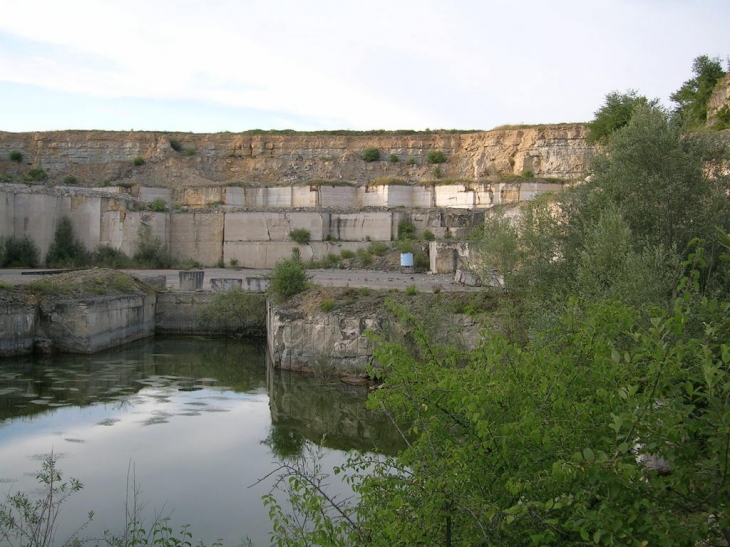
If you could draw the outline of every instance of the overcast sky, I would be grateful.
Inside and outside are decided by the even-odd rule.
[[[151,130],[210,132],[255,129],[489,129],[502,124],[589,121],[609,91],[633,89],[669,105],[669,95],[691,76],[692,59],[703,54],[722,57],[724,69],[730,49],[730,0],[368,0],[0,0],[0,130],[19,131],[70,129]]]

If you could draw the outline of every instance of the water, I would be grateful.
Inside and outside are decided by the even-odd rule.
[[[93,356],[59,356],[2,360],[0,364],[0,496],[13,491],[29,491],[38,487],[35,478],[44,457],[52,451],[64,476],[79,478],[85,487],[63,505],[58,539],[63,539],[81,523],[89,509],[97,514],[83,536],[100,538],[105,529],[120,533],[124,520],[125,500],[132,478],[141,491],[137,499],[146,505],[144,513],[150,520],[157,514],[170,514],[175,527],[190,523],[194,538],[209,545],[219,537],[232,546],[248,535],[256,545],[268,545],[269,519],[260,497],[269,491],[272,481],[256,482],[276,468],[277,459],[298,454],[306,443],[326,439],[325,464],[332,466],[344,460],[344,449],[394,451],[398,437],[386,418],[369,412],[364,409],[366,394],[362,388],[351,388],[336,382],[324,386],[311,377],[267,369],[263,344],[187,337],[183,338],[157,338]]]

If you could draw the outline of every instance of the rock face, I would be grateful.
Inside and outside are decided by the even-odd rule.
[[[708,125],[711,127],[717,123],[718,123],[717,117],[721,110],[726,109],[724,110],[730,109],[730,73],[728,73],[716,86],[708,102],[708,111],[707,115]]]
[[[585,141],[586,127],[578,123],[552,126],[522,127],[471,133],[434,133],[354,135],[282,134],[181,134],[146,132],[69,131],[29,133],[0,133],[0,172],[19,181],[31,167],[45,170],[51,183],[73,180],[80,185],[99,186],[110,182],[174,188],[242,183],[293,184],[322,180],[364,183],[381,178],[393,177],[413,182],[420,182],[443,178],[462,178],[475,181],[491,176],[517,175],[530,170],[537,176],[575,179],[581,177],[586,169],[589,147]],[[440,150],[447,156],[447,162],[436,165],[428,163],[428,152]],[[379,161],[365,162],[361,156],[365,148],[377,148],[381,153]],[[20,152],[23,159],[21,163],[10,162],[9,155],[15,151]],[[173,150],[171,142],[180,147],[180,151]]]

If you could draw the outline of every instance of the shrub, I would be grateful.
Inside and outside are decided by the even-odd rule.
[[[424,239],[427,241],[433,241],[436,239],[434,233],[429,230],[425,230],[423,234]]]
[[[49,248],[46,258],[46,265],[49,267],[59,267],[64,268],[86,266],[89,260],[88,254],[82,242],[76,238],[73,232],[73,227],[69,217],[64,216],[59,221],[54,234],[54,239]]]
[[[390,248],[386,243],[382,242],[371,242],[368,248],[368,252],[377,256],[384,256]]]
[[[155,198],[149,205],[150,209],[154,212],[166,212],[168,207],[167,202],[162,198]]]
[[[399,157],[395,154],[390,154],[389,160],[391,163],[395,163],[399,162]]]
[[[235,268],[237,267],[239,263],[238,259],[234,258],[231,258],[229,263],[231,268]]]
[[[444,238],[448,240],[453,238],[453,235],[450,229],[448,227],[444,235]]]
[[[443,177],[443,173],[441,167],[437,167],[433,170],[433,174],[436,179],[439,179]]]
[[[419,251],[414,254],[414,267],[419,270],[426,270],[430,269],[430,261],[428,256],[423,252]]]
[[[133,164],[136,166],[141,166],[145,164],[145,159],[140,156],[138,156],[133,159]]]
[[[322,268],[335,268],[339,266],[341,262],[341,256],[333,253],[328,253],[322,260]]]
[[[28,171],[27,178],[32,181],[42,181],[47,178],[47,174],[42,169],[38,168],[34,168]]]
[[[73,175],[69,175],[63,178],[62,184],[67,185],[75,185],[78,183],[78,179],[74,176]]]
[[[534,178],[534,172],[531,170],[524,170],[521,175],[523,178],[530,179]]]
[[[364,161],[368,162],[379,161],[381,154],[379,149],[370,147],[372,148],[367,148],[363,151],[361,156]]]
[[[323,312],[327,313],[333,310],[334,309],[336,304],[334,299],[326,299],[328,300],[323,300],[320,304],[320,308]]]
[[[442,151],[438,150],[433,150],[428,152],[427,159],[428,163],[432,164],[436,164],[443,163],[447,161],[447,157]]]
[[[372,264],[372,256],[367,250],[363,249],[358,249],[356,254],[360,262],[360,266],[366,267]]]
[[[265,333],[266,315],[266,303],[265,296],[259,293],[248,292],[237,286],[228,290],[217,292],[201,310],[197,321],[199,325],[217,333],[222,333],[237,338]]]
[[[413,296],[417,295],[419,291],[418,290],[415,285],[409,285],[405,290],[405,294],[408,296]]]
[[[21,267],[34,268],[40,266],[40,253],[34,242],[27,236],[20,238],[13,237],[7,238],[0,238],[0,267]]]
[[[414,157],[410,157],[407,161],[407,164],[410,165],[416,165],[416,159]]]
[[[174,139],[170,139],[169,142],[171,148],[177,152],[181,152],[183,148],[181,144],[178,140]]]
[[[193,156],[196,154],[196,150],[193,148],[189,148],[185,150],[185,155],[188,156]]]
[[[17,163],[21,163],[23,159],[23,156],[21,152],[17,151],[11,151],[9,155],[9,159],[14,162]]]
[[[402,253],[410,253],[414,252],[414,239],[406,239],[404,240],[399,240],[396,246],[398,250]]]
[[[106,268],[121,269],[129,268],[133,265],[131,259],[123,252],[108,245],[99,245],[91,256],[91,262],[94,266]]]
[[[289,237],[294,241],[299,244],[304,245],[308,244],[310,241],[311,234],[309,230],[301,228],[293,230],[289,233]]]
[[[402,240],[411,239],[415,239],[415,235],[416,229],[414,225],[409,221],[404,220],[399,223],[398,228],[398,239]]]
[[[347,249],[341,251],[341,257],[344,259],[351,259],[355,257],[355,253],[351,250]]]
[[[373,290],[368,287],[361,287],[360,290],[360,295],[366,297],[371,295]]]
[[[167,269],[171,267],[172,262],[166,249],[160,238],[153,236],[150,226],[144,223],[140,225],[137,236],[136,251],[133,258],[136,263],[142,267],[162,269]]]
[[[298,249],[293,249],[291,258],[277,262],[270,276],[269,292],[274,296],[277,301],[283,301],[305,290],[308,284],[308,278]]]

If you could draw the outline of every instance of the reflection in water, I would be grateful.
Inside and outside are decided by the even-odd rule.
[[[0,497],[7,492],[35,489],[34,479],[44,456],[53,452],[65,477],[78,477],[85,488],[64,505],[59,539],[85,520],[86,513],[92,509],[98,514],[88,531],[90,537],[99,537],[104,530],[122,526],[128,469],[132,467],[150,511],[173,511],[173,522],[190,525],[197,537],[209,545],[219,537],[227,544],[236,544],[243,536],[250,536],[257,545],[268,545],[269,521],[259,498],[269,490],[266,484],[249,487],[276,467],[275,459],[300,454],[307,441],[319,441],[324,434],[329,448],[393,451],[397,439],[387,419],[364,410],[365,392],[352,393],[343,386],[320,386],[304,375],[272,371],[267,378],[264,344],[189,337],[152,339],[91,356],[60,355],[6,359],[0,363]],[[331,449],[326,459],[333,464],[341,463],[343,454]]]

